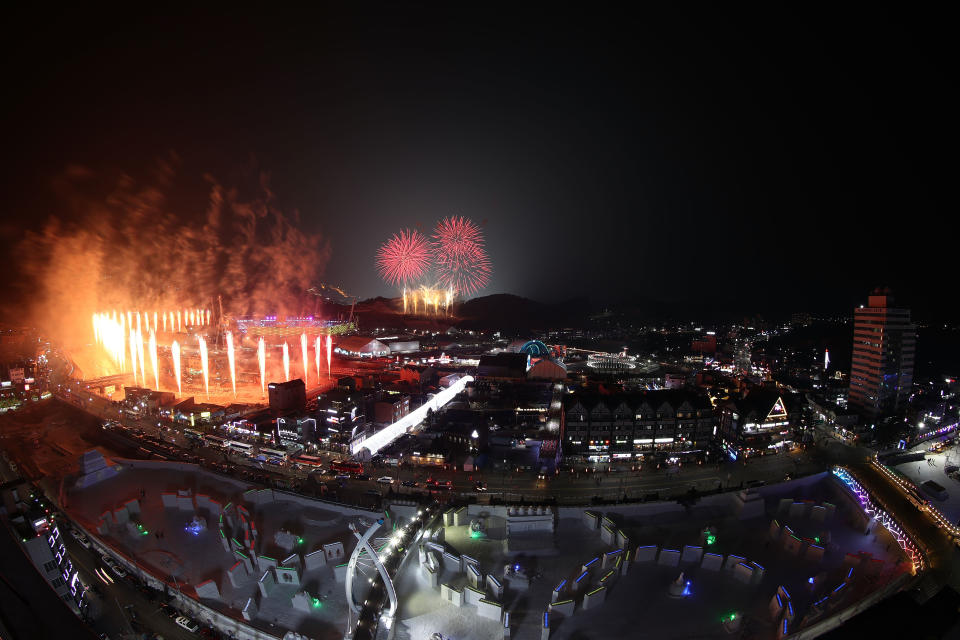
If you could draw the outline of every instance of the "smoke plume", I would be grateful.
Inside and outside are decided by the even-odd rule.
[[[177,186],[176,157],[160,159],[148,180],[136,180],[127,175],[110,176],[73,166],[53,182],[63,207],[48,219],[40,232],[28,233],[18,248],[17,258],[24,271],[27,307],[21,314],[55,338],[72,345],[91,340],[90,313],[113,309],[151,310],[201,307],[216,310],[221,295],[225,314],[237,315],[256,313],[300,313],[305,306],[304,293],[321,277],[330,255],[329,244],[319,236],[299,229],[299,214],[284,215],[265,175],[260,174],[249,194],[236,187],[226,187],[210,176],[204,176],[205,197],[191,202]]]

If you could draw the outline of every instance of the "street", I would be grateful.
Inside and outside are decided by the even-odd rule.
[[[139,637],[140,632],[158,633],[162,638],[187,640],[198,636],[180,627],[160,609],[160,603],[164,601],[163,594],[145,588],[141,589],[135,584],[133,575],[124,579],[116,577],[107,570],[108,580],[101,579],[95,572],[95,568],[106,569],[94,546],[87,550],[69,534],[69,524],[62,521],[63,537],[74,565],[80,572],[81,580],[95,592],[96,605],[100,612],[91,625],[97,632],[105,633],[111,638]]]

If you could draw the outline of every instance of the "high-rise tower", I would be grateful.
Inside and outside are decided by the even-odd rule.
[[[877,290],[869,296],[867,306],[855,309],[852,364],[850,378],[849,402],[851,406],[860,410],[869,418],[875,418],[902,407],[910,395],[912,386],[916,337],[915,326],[911,323],[910,310],[893,308],[893,298],[889,290]]]

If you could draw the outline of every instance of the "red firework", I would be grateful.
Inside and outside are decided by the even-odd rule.
[[[467,217],[446,217],[438,223],[433,233],[433,245],[435,249],[439,284],[445,288],[451,288],[466,294],[473,294],[487,286],[492,268],[484,247],[484,238],[481,229]]]
[[[404,230],[396,234],[379,248],[377,254],[377,266],[381,276],[388,284],[406,284],[420,277],[428,268],[431,256],[429,243],[425,236],[415,231]]]

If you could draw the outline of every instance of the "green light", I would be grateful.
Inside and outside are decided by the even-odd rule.
[[[820,543],[820,537],[816,537],[814,538],[817,543]]]
[[[474,531],[470,533],[470,537],[473,539],[476,539],[480,537],[481,535],[482,534],[478,531]]]
[[[706,538],[706,544],[709,545],[713,545],[716,541],[716,536],[712,534],[708,534]]]
[[[312,598],[312,606],[316,608],[321,608],[322,604],[318,598]]]
[[[298,537],[297,542],[301,545],[305,543],[304,538],[300,537]]]
[[[729,616],[729,621],[733,621],[736,619],[736,615],[735,613],[731,613]]]

